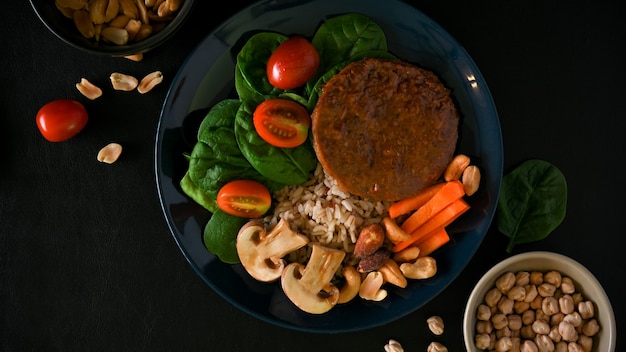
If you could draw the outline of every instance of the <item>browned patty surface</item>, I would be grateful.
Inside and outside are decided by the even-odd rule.
[[[336,179],[340,186],[353,194],[377,200],[395,201],[416,193],[438,180],[453,156],[458,138],[459,115],[447,89],[433,72],[400,61],[368,58],[350,64],[325,84],[312,116],[312,131],[315,150],[322,165],[328,174]]]

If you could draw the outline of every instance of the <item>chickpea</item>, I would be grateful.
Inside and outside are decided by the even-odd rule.
[[[590,319],[583,324],[582,329],[583,334],[588,337],[592,337],[598,333],[600,329],[600,327],[596,319]]]
[[[530,283],[533,285],[537,286],[543,283],[543,274],[544,273],[535,271],[530,274]]]
[[[525,296],[524,301],[529,303],[533,301],[538,295],[537,286],[535,285],[526,285],[525,287],[524,285],[525,292]]]
[[[523,286],[521,287],[528,285],[530,282],[530,273],[526,271],[521,271],[516,274],[516,276],[515,285],[518,286]]]
[[[490,344],[491,340],[489,334],[480,333],[475,336],[475,343],[476,347],[482,350],[486,350],[489,349]]]
[[[498,352],[503,352],[510,351],[512,347],[512,342],[510,337],[502,337],[496,341],[495,350]]]
[[[513,301],[524,301],[525,299],[526,294],[525,289],[523,286],[514,286],[507,294],[507,298]]]
[[[578,338],[578,332],[577,332],[575,327],[570,323],[564,320],[558,326],[558,330],[563,339],[564,340],[569,342],[576,341]]]
[[[500,312],[504,314],[509,314],[513,312],[514,302],[510,299],[505,296],[502,296],[502,297],[498,303],[497,306]]]
[[[489,320],[491,317],[491,312],[490,308],[486,305],[484,304],[480,304],[477,310],[477,319],[480,320]]]
[[[585,319],[589,319],[593,317],[594,315],[594,306],[592,302],[590,301],[583,301],[585,302],[580,302],[578,305],[578,311],[582,318]]]
[[[526,311],[529,310],[530,306],[531,305],[527,302],[523,301],[516,301],[514,304],[514,309],[515,313],[520,314],[521,314]]]
[[[497,330],[502,328],[508,325],[508,320],[506,315],[502,313],[501,313],[494,315],[491,320],[493,327]]]
[[[487,293],[485,297],[485,303],[490,307],[495,307],[501,298],[502,296],[502,292],[496,287],[495,287],[490,290]]]
[[[512,330],[519,330],[523,327],[522,318],[520,315],[514,314],[515,315],[510,315],[508,318],[508,327]]]
[[[550,271],[545,274],[544,275],[544,282],[550,283],[556,287],[560,287],[561,285],[562,276],[560,272],[556,271]]]
[[[568,352],[568,343],[564,341],[559,341],[559,342],[555,344],[555,352]]]
[[[535,313],[533,310],[529,310],[522,313],[522,321],[524,325],[530,325],[536,320],[535,317]]]
[[[575,327],[578,327],[582,325],[583,321],[583,320],[578,312],[573,312],[573,313],[565,315],[563,319],[563,321],[569,322],[571,324]]]
[[[538,348],[538,352],[550,352],[554,351],[554,344],[553,342],[548,335],[542,334],[538,334],[535,338],[535,342]]]
[[[570,342],[568,345],[568,352],[585,352],[583,348],[578,344],[574,342]]]
[[[478,334],[490,334],[493,330],[493,324],[489,321],[478,321],[476,325],[476,330]]]
[[[542,302],[542,309],[543,313],[549,316],[550,316],[560,311],[559,304],[559,303],[556,298],[552,297],[545,297]]]
[[[537,334],[541,334],[546,335],[550,332],[550,328],[549,324],[545,321],[541,319],[539,319],[532,323],[532,330]]]
[[[537,288],[539,295],[543,297],[547,297],[554,296],[556,290],[556,286],[550,283],[545,282],[540,285]]]
[[[565,314],[569,314],[573,312],[574,310],[574,304],[573,299],[570,294],[566,294],[559,298],[559,308],[561,312]]]
[[[516,279],[515,274],[511,272],[507,272],[502,275],[496,280],[496,287],[503,293],[507,293],[510,289],[514,287]]]
[[[593,340],[591,337],[584,335],[579,335],[579,339],[577,340],[577,344],[581,346],[585,352],[590,352],[592,348],[593,344]]]
[[[568,294],[570,295],[574,293],[575,291],[575,286],[571,278],[569,277],[563,277],[561,281],[561,289],[564,294]]]
[[[523,352],[538,352],[538,348],[536,344],[531,340],[527,340],[522,343],[520,351]]]

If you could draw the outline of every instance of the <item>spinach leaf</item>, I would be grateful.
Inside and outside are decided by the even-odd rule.
[[[203,237],[205,246],[209,251],[217,256],[222,261],[226,263],[235,264],[240,262],[236,248],[236,241],[237,235],[240,229],[249,219],[232,216],[220,210],[216,210],[212,215],[204,230]]]
[[[317,159],[309,138],[304,144],[294,148],[280,148],[270,145],[261,138],[256,131],[253,123],[252,114],[246,106],[242,105],[237,114],[235,120],[235,134],[242,153],[254,168],[262,175],[267,178],[276,182],[288,185],[301,184],[309,180],[317,165]]]
[[[184,192],[195,200],[202,199],[197,192],[202,191],[208,198],[215,199],[220,188],[226,183],[236,179],[245,178],[258,181],[266,185],[272,193],[283,187],[284,184],[266,179],[251,165],[242,153],[237,143],[234,130],[235,116],[241,104],[239,100],[230,99],[221,101],[211,108],[202,122],[198,131],[198,140],[189,157],[189,167],[187,173],[188,179],[181,180],[181,186]],[[215,210],[216,206],[205,200],[202,205],[209,210]]]
[[[567,185],[565,177],[558,168],[546,161],[535,159],[525,161],[504,177],[497,207],[497,224],[499,231],[511,238],[506,249],[509,254],[515,245],[541,240],[548,236],[563,220],[566,214],[567,194]]]
[[[318,51],[320,58],[320,65],[318,72],[322,75],[333,67],[351,58],[364,57],[370,52],[375,51],[384,52],[388,52],[386,36],[378,24],[368,17],[360,14],[352,13],[331,18],[324,22],[318,29],[314,35],[311,42]]]
[[[253,35],[244,45],[238,54],[235,70],[235,88],[240,99],[243,103],[253,107],[265,100],[265,96],[277,96],[282,90],[276,88],[271,85],[267,77],[266,68],[267,62],[273,51],[284,41],[289,38],[286,35],[273,32],[261,32]]]
[[[189,171],[187,171],[184,176],[180,181],[180,185],[184,193],[194,200],[194,201],[202,206],[210,212],[214,212],[218,209],[215,198],[210,197],[210,196],[196,185],[191,179],[189,175]]]

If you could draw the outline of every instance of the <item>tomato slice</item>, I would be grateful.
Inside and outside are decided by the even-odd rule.
[[[49,141],[54,142],[59,142],[67,140],[75,136],[84,128],[88,121],[88,114],[86,109],[80,102],[69,99],[58,99],[50,102],[41,107],[38,111],[36,117],[36,123],[43,137]]]
[[[297,88],[303,85],[313,77],[319,66],[320,58],[316,49],[306,38],[294,36],[281,43],[271,54],[266,66],[267,76],[270,84],[277,88],[285,90]]]
[[[253,115],[253,122],[256,130],[262,139],[274,146],[284,148],[291,148],[299,146],[306,141],[311,123],[311,119],[309,113],[302,105],[290,100],[280,99],[276,98],[267,100],[258,105]]]
[[[228,183],[223,186],[218,193],[217,198],[217,206],[226,213],[235,216],[245,218],[256,218],[260,217],[268,211],[271,205],[271,196],[267,188],[260,182],[249,180],[236,180]]]

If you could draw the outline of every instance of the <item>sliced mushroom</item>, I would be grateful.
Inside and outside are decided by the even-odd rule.
[[[321,314],[327,312],[337,304],[339,297],[339,289],[330,282],[339,268],[345,256],[345,252],[341,250],[330,248],[317,243],[313,243],[311,255],[306,267],[299,263],[290,263],[285,269],[281,277],[281,282],[282,288],[287,297],[297,306],[304,311],[313,314]]]
[[[263,225],[255,221],[248,222],[240,230],[237,237],[236,246],[237,252],[241,262],[248,273],[257,280],[265,282],[269,282],[277,280],[281,275],[286,265],[286,261],[282,259],[285,255],[306,245],[310,240],[305,236],[293,231],[285,220],[281,219],[277,225],[269,232],[266,232]]]

